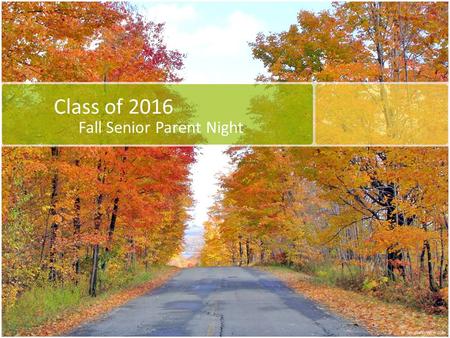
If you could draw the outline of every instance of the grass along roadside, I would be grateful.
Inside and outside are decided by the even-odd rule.
[[[86,282],[81,282],[77,285],[57,287],[43,287],[28,291],[19,298],[14,306],[3,312],[2,325],[3,336],[19,335],[24,336],[41,336],[62,335],[81,324],[94,319],[103,314],[163,284],[178,272],[179,268],[164,266],[155,266],[131,275],[131,277],[116,284],[95,298],[90,297],[86,292]]]
[[[432,315],[424,313],[403,305],[391,303],[387,303],[373,297],[352,291],[345,290],[340,288],[317,283],[309,276],[300,272],[295,271],[285,267],[256,267],[261,270],[272,273],[283,281],[290,287],[308,298],[317,302],[327,307],[342,316],[352,320],[364,327],[372,334],[386,336],[448,336],[448,316]]]

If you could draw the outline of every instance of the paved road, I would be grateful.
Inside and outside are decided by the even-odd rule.
[[[159,289],[129,302],[96,321],[81,326],[69,335],[75,336],[252,336],[355,336],[368,335],[365,330],[326,311],[314,303],[295,293],[272,275],[249,268],[228,267],[230,268],[196,268],[183,270],[175,277]]]

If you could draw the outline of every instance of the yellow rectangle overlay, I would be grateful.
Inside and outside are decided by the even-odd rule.
[[[326,83],[316,85],[315,102],[315,132],[317,145],[448,145],[448,84],[337,84]]]

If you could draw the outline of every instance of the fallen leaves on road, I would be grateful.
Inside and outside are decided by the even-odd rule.
[[[311,277],[301,273],[290,270],[268,267],[262,267],[259,269],[269,272],[273,274],[282,280],[293,289],[311,299],[329,308],[339,315],[349,319],[366,328],[371,334],[387,336],[448,336],[448,318],[445,316],[440,316],[430,315],[399,304],[386,303],[369,296],[338,288],[315,283],[312,281]]]
[[[132,288],[120,291],[110,295],[106,298],[99,298],[95,300],[88,306],[79,308],[69,313],[67,312],[62,313],[53,321],[36,328],[31,329],[27,331],[20,332],[19,335],[24,336],[52,336],[63,335],[85,322],[93,320],[119,306],[156,288],[162,285],[176,274],[180,270],[174,267],[172,268],[163,270],[157,273],[152,280]]]

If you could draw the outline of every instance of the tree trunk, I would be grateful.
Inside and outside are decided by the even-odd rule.
[[[80,262],[79,255],[78,251],[80,247],[80,232],[81,228],[80,213],[81,205],[80,207],[81,202],[80,197],[76,197],[74,204],[75,214],[73,221],[74,231],[76,243],[76,259],[74,265],[74,269],[76,274],[80,274]]]
[[[111,248],[112,242],[116,224],[117,217],[119,206],[119,197],[115,197],[113,204],[113,207],[111,219],[108,231],[108,241],[106,249],[108,252]]]
[[[236,256],[235,247],[236,246],[232,245],[230,251],[231,251],[231,255],[232,265],[234,266],[236,263]]]
[[[119,197],[115,197],[115,198],[113,202],[113,207],[112,214],[108,230],[108,237],[105,249],[106,255],[107,256],[103,262],[100,269],[105,270],[106,268],[106,264],[107,264],[106,260],[108,259],[108,255],[111,249],[113,240],[113,236],[115,229],[119,203]]]
[[[250,263],[250,246],[249,239],[246,239],[246,259],[247,267]]]
[[[95,244],[93,247],[92,263],[92,267],[90,279],[89,293],[92,297],[96,297],[97,278],[98,272],[99,250],[99,244]],[[94,227],[97,235],[101,225],[102,215],[100,210],[103,198],[101,193],[97,198],[97,209],[96,213],[94,217]]]
[[[382,29],[383,29],[381,21],[381,9],[382,3],[371,3],[371,9],[370,18],[372,21],[372,26],[374,34],[373,35],[373,42],[376,48],[377,61],[379,69],[379,75],[378,73],[379,82],[384,82],[384,67],[385,63],[384,56],[384,48],[382,43],[381,34]]]
[[[441,226],[440,229],[440,237],[441,253],[440,257],[439,274],[439,285],[441,289],[442,287],[443,289],[445,280],[444,277],[444,271],[445,251],[445,246],[443,232],[443,226]]]
[[[407,251],[407,257],[409,269],[409,274],[410,282],[412,283],[414,282],[414,278],[413,269],[412,261],[409,251]]]
[[[241,266],[242,266],[243,251],[242,244],[242,240],[241,242],[242,237],[240,235],[239,238],[239,261],[238,265]]]
[[[264,243],[261,239],[260,244],[260,263],[263,264],[264,264],[265,259],[264,244]]]
[[[89,287],[89,296],[95,297],[97,293],[97,278],[98,272],[99,250],[100,247],[98,243],[93,246],[92,265]],[[101,225],[103,215],[101,211],[101,207],[103,200],[103,194],[101,193],[97,196],[96,203],[96,211],[94,217],[94,226],[95,234],[98,235]],[[103,184],[105,179],[101,172],[102,170],[102,163],[100,159],[97,168],[99,173],[98,180]]]
[[[79,257],[80,241],[81,220],[80,217],[81,204],[81,200],[79,196],[78,195],[75,199],[74,204],[74,215],[73,220],[74,232],[76,244],[75,243],[76,254],[76,258],[74,264],[74,270],[76,274],[80,274],[80,261]],[[78,166],[80,165],[80,161],[78,159],[75,161],[75,165]]]
[[[93,261],[90,279],[89,290],[89,295],[93,297],[96,297],[97,293],[97,283],[98,265],[99,249],[99,245],[95,244],[93,248],[93,252],[92,261]]]
[[[430,246],[429,242],[427,240],[423,242],[426,249],[427,255],[428,276],[429,282],[429,287],[432,292],[436,292],[438,291],[438,287],[434,279],[434,275],[432,258]]]
[[[388,252],[387,255],[387,276],[390,280],[394,281],[396,280],[395,273],[395,265],[393,264],[395,257],[394,253],[392,252]]]
[[[51,281],[55,281],[57,277],[57,272],[55,267],[56,259],[56,255],[55,244],[59,225],[56,219],[57,212],[56,211],[56,207],[58,195],[58,171],[54,167],[54,172],[51,183],[51,190],[50,213],[52,221],[50,232],[49,249],[49,260],[50,264],[49,279]],[[59,147],[51,147],[51,153],[53,161],[56,161],[59,155]]]
[[[109,252],[111,249],[116,223],[119,207],[119,199],[120,189],[119,189],[115,198],[114,197],[112,214],[108,231],[108,238],[106,248],[106,252]],[[125,170],[123,169],[120,176],[120,182],[122,182],[125,178]],[[123,164],[126,160],[126,156],[124,155],[121,160]],[[124,148],[125,153],[128,149],[128,147],[124,147]],[[106,262],[103,268],[103,270],[106,266]]]
[[[425,253],[425,249],[426,250],[425,244],[422,249],[422,251],[420,257],[420,271],[424,271],[424,259],[426,251]]]
[[[129,246],[129,251],[127,255],[128,259],[127,260],[127,267],[130,271],[134,270],[135,266],[135,242],[133,238],[131,236],[128,240]]]

